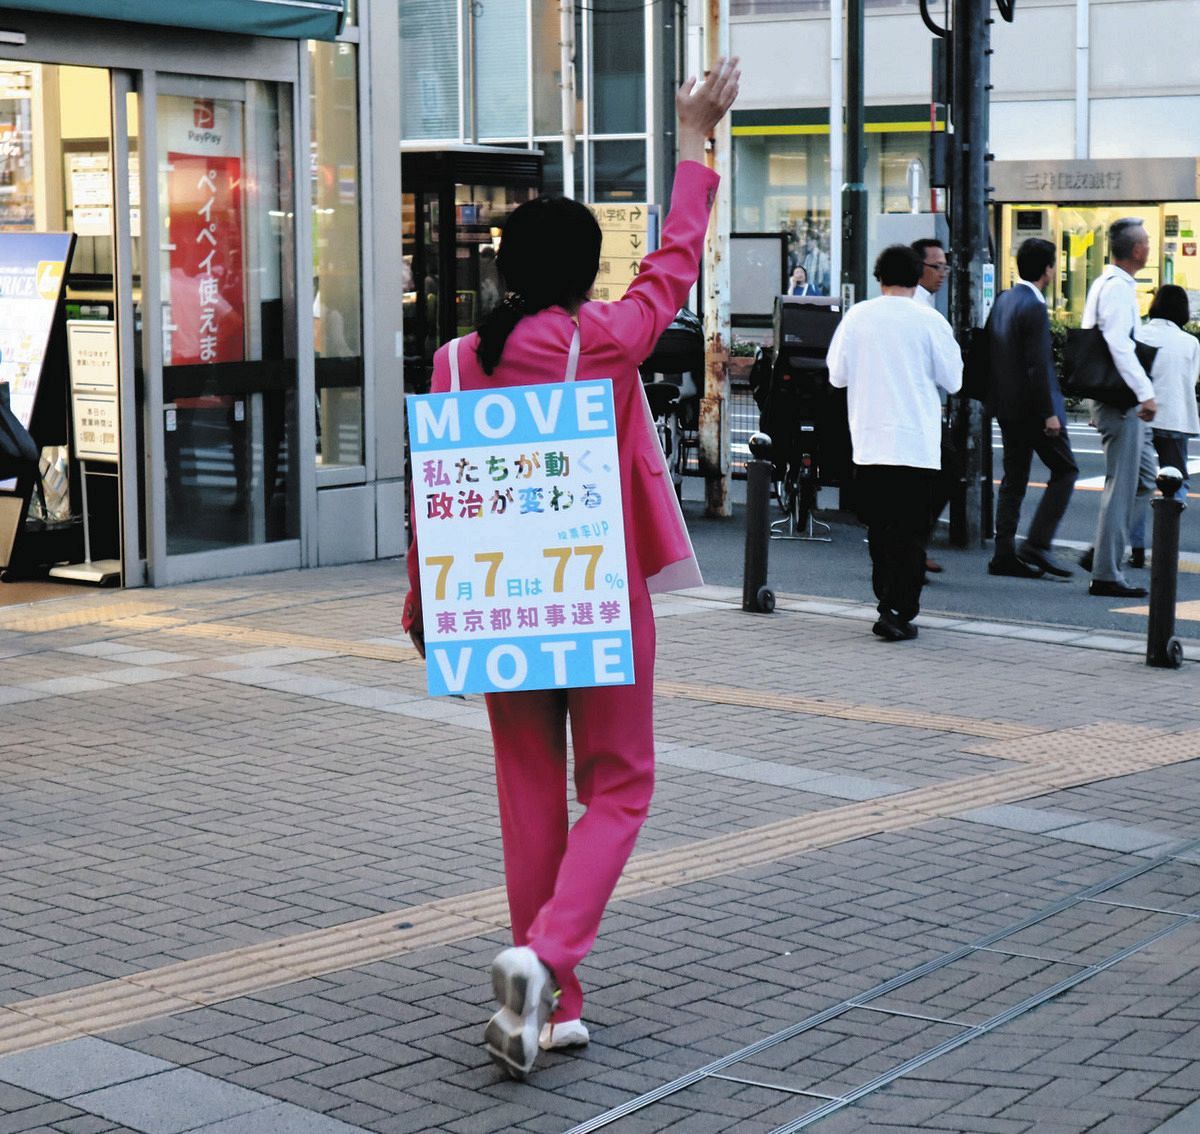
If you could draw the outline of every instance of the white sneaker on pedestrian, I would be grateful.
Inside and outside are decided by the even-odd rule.
[[[573,1020],[557,1021],[546,1024],[541,1030],[539,1045],[542,1050],[559,1050],[586,1046],[590,1039],[588,1029],[579,1018]]]
[[[504,949],[492,963],[491,974],[494,993],[502,1008],[492,1016],[485,1030],[484,1043],[492,1059],[514,1079],[523,1080],[532,1068],[538,1054],[541,1030],[552,1014],[560,995],[550,971],[530,948],[522,946]]]

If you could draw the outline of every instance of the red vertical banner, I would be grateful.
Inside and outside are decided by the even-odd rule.
[[[239,361],[245,358],[244,334],[245,312],[243,252],[243,204],[239,129],[233,128],[241,114],[238,104],[171,98],[173,118],[182,118],[185,108],[190,121],[171,124],[167,184],[169,227],[170,365],[192,365]]]

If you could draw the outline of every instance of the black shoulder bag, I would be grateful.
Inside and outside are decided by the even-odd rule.
[[[1125,411],[1138,403],[1138,399],[1119,372],[1100,328],[1097,326],[1085,329],[1068,329],[1064,355],[1062,392],[1070,396],[1092,399]],[[1131,331],[1138,360],[1148,376],[1158,349],[1137,341]]]

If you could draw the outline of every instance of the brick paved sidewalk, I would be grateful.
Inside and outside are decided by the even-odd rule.
[[[360,1131],[737,1131],[1119,1132],[1200,1130],[1200,884],[1197,667],[1155,672],[1141,664],[1137,641],[924,618],[918,641],[891,646],[872,639],[864,607],[795,599],[769,617],[742,614],[731,592],[708,590],[659,602],[658,786],[654,810],[583,974],[593,1043],[579,1055],[547,1055],[527,1085],[502,1079],[477,1044],[491,1005],[485,966],[507,939],[488,737],[481,700],[432,702],[423,695],[423,670],[399,631],[399,565],[373,564],[151,591],[103,592],[0,611],[0,848],[0,1134],[107,1131],[314,1134]]]

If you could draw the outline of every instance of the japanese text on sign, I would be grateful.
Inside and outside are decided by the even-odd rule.
[[[611,382],[604,380],[408,397],[407,402],[429,685],[431,695],[628,684],[634,681],[621,491]]]
[[[650,250],[650,210],[646,204],[597,204],[589,206],[601,227],[602,237],[600,265],[593,290],[595,298],[605,300],[619,300],[639,272],[641,260]]]

